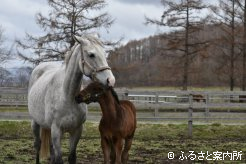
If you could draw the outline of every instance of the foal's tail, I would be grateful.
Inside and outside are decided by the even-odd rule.
[[[52,130],[48,129],[41,128],[41,147],[40,152],[41,158],[45,158],[49,157],[50,151],[51,135],[51,131]]]

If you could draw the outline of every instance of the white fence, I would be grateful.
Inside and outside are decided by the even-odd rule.
[[[126,99],[132,101],[136,106],[139,114],[138,118],[144,120],[188,120],[188,124],[189,134],[192,135],[192,124],[194,120],[206,120],[215,119],[234,120],[236,123],[239,120],[246,120],[246,92],[240,91],[202,91],[198,92],[190,91],[159,91],[155,92],[145,91],[128,90],[116,89],[120,99]],[[27,89],[19,88],[0,88],[0,106],[16,106],[27,105]],[[236,111],[239,113],[237,117],[211,117],[211,110],[219,112],[223,111],[226,112]],[[164,111],[182,112],[186,114],[181,117],[169,117]],[[154,114],[147,117],[145,116],[140,116],[140,109],[146,109]],[[201,112],[204,114],[202,116],[196,117],[196,112]]]
[[[197,119],[203,119],[207,120],[216,118],[210,117],[210,109],[215,109],[219,111],[227,110],[229,113],[232,109],[237,110],[241,113],[246,111],[246,92],[239,91],[235,92],[220,92],[216,91],[206,92],[182,91],[169,91],[153,92],[131,91],[126,90],[123,92],[119,92],[123,99],[127,99],[131,101],[136,105],[142,105],[146,108],[150,107],[154,109],[154,114],[155,118],[162,119],[159,116],[159,109],[163,108],[164,109],[183,109],[187,111],[188,115],[184,119],[188,120],[188,134],[191,138],[192,132],[193,116],[194,110],[198,110],[200,109],[204,110],[204,116]],[[246,120],[246,115],[239,114],[241,115],[235,118],[227,117],[223,117],[219,119],[231,120],[234,119],[236,123],[239,120]],[[172,118],[175,119],[181,119],[179,118]]]
[[[3,87],[5,88],[0,88],[0,106],[26,106],[27,104],[27,92],[28,92],[27,88],[15,88]]]
[[[197,109],[205,109],[209,112],[209,109],[220,108],[227,108],[229,112],[231,108],[244,109],[246,110],[246,92],[240,91],[232,91],[234,92],[226,91],[228,92],[222,91],[201,91],[197,92],[191,91],[160,91],[154,92],[146,91],[124,90],[116,89],[120,99],[126,99],[131,101],[140,108],[151,109],[155,109],[157,113],[159,109],[187,109],[191,107]],[[27,88],[0,88],[0,106],[16,106],[27,105]]]
[[[141,108],[158,110],[161,109],[169,109],[167,108],[176,109],[187,109],[190,107],[197,109],[204,109],[208,110],[212,108],[228,108],[229,111],[231,108],[246,109],[246,92],[240,91],[232,91],[234,92],[226,91],[201,91],[197,92],[193,91],[159,91],[155,92],[145,91],[123,90],[116,89],[120,99],[127,99],[133,102],[137,106]],[[27,105],[27,88],[0,88],[0,106],[12,106]]]

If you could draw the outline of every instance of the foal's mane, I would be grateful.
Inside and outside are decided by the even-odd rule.
[[[110,90],[117,103],[120,104],[120,102],[118,96],[116,92],[113,88],[114,87],[110,87]]]

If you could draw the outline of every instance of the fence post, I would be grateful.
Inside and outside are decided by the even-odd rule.
[[[125,90],[124,97],[125,100],[129,100],[128,95],[129,94],[128,90]]]
[[[159,112],[158,111],[158,106],[159,98],[158,93],[156,93],[155,98],[155,105],[154,116],[157,117],[158,117]]]
[[[192,138],[192,125],[193,121],[192,117],[193,107],[193,96],[190,92],[189,97],[189,101],[188,116],[188,137]]]
[[[206,104],[205,113],[206,122],[208,122],[209,119],[208,118],[210,114],[209,113],[209,94],[206,94],[206,100],[205,98],[206,103],[205,101]]]
[[[14,102],[15,100],[15,107],[17,110],[18,106],[17,102],[18,100],[18,95],[16,93],[14,100],[15,98]]]

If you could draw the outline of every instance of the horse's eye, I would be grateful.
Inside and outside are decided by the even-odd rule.
[[[95,54],[94,53],[90,53],[89,56],[91,58],[95,58]]]

